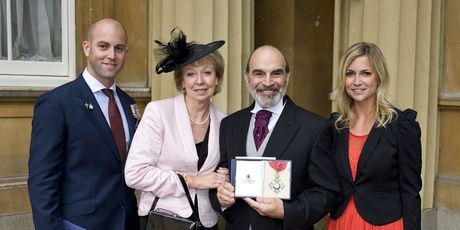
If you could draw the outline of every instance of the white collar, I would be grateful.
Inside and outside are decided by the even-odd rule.
[[[93,93],[95,93],[102,90],[103,89],[107,88],[88,72],[86,68],[82,74],[83,77],[86,82],[90,88]],[[109,88],[113,90],[116,95],[116,85],[115,83]]]
[[[280,115],[282,112],[285,105],[285,103],[284,96],[278,103],[273,106],[269,108],[262,108],[256,101],[254,107],[251,111],[251,113],[255,113],[254,114],[263,109],[267,110],[275,114]]]

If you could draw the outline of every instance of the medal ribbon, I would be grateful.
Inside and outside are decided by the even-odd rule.
[[[281,171],[285,169],[287,165],[287,162],[285,161],[280,161],[274,160],[276,161],[272,161],[269,163],[272,168],[276,171]]]

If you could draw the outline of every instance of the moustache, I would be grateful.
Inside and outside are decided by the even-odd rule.
[[[274,85],[270,86],[266,86],[260,85],[261,86],[257,86],[256,89],[258,91],[268,91],[279,92],[280,88],[279,86]]]

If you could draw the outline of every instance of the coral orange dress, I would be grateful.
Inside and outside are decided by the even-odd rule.
[[[343,213],[339,218],[335,220],[330,218],[329,219],[326,229],[329,230],[403,230],[403,219],[401,218],[391,223],[384,225],[379,226],[370,224],[361,217],[356,209],[353,197],[352,197]],[[349,132],[349,146],[348,153],[351,171],[353,180],[355,180],[357,169],[358,161],[363,147],[368,135],[363,135],[361,136],[355,135]]]

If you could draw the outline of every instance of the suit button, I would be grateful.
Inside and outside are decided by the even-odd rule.
[[[124,205],[120,205],[120,208],[123,209],[125,208]]]

